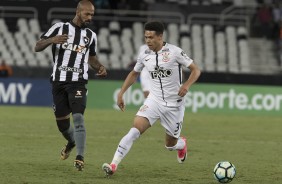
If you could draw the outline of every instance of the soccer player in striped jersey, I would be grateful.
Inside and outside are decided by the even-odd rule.
[[[123,96],[126,91],[136,80],[143,68],[145,67],[150,76],[150,91],[148,96],[134,118],[133,126],[125,136],[120,141],[111,163],[105,163],[101,166],[107,176],[114,174],[122,160],[130,150],[134,141],[138,138],[159,119],[162,126],[164,127],[166,135],[165,142],[165,146],[169,151],[177,150],[177,159],[179,163],[183,163],[185,161],[187,154],[187,147],[186,138],[180,135],[185,111],[184,96],[186,95],[192,84],[196,82],[201,72],[195,63],[185,54],[181,48],[163,41],[163,37],[164,27],[162,23],[157,21],[153,21],[151,22],[147,22],[144,27],[145,29],[144,33],[145,41],[147,46],[141,49],[136,63],[133,70],[129,73],[122,86],[117,98],[117,104],[123,112],[125,109],[125,104],[123,98]],[[190,69],[190,74],[187,80],[182,84],[182,66],[186,67]]]
[[[84,152],[86,144],[86,132],[84,124],[84,112],[86,107],[87,91],[86,86],[88,79],[89,64],[97,72],[96,75],[104,78],[107,74],[105,67],[99,62],[96,55],[97,45],[97,36],[92,30],[87,27],[93,19],[95,9],[93,4],[88,0],[83,0],[78,3],[75,17],[70,21],[65,23],[61,22],[55,24],[46,31],[37,42],[34,51],[39,52],[52,45],[52,51],[54,64],[52,74],[50,80],[52,84],[53,106],[57,124],[59,130],[67,141],[61,152],[61,159],[64,160],[68,158],[72,150],[76,145],[76,150],[77,154],[73,165],[80,171],[82,171],[84,167]],[[70,125],[70,113],[72,116],[74,126]]]

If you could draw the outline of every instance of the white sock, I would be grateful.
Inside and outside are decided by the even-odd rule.
[[[139,138],[140,134],[139,130],[136,128],[131,128],[130,130],[121,140],[114,155],[114,157],[111,163],[115,164],[117,166],[126,155],[129,151],[131,148],[134,141],[138,138]]]
[[[175,149],[178,150],[180,150],[184,148],[185,146],[185,141],[181,138],[179,138],[176,145],[175,144]]]
[[[180,150],[184,148],[185,146],[185,141],[181,138],[179,138],[177,142],[177,144],[172,147],[169,147],[165,146],[168,150],[172,151],[173,150]]]

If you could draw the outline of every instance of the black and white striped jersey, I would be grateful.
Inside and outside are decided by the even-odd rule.
[[[69,37],[66,43],[60,44],[52,44],[53,63],[54,61],[52,76],[52,81],[58,81],[73,82],[71,81],[87,82],[88,78],[88,62],[89,56],[95,56],[97,48],[97,37],[95,32],[88,28],[82,28],[77,26],[71,22],[64,23],[62,22],[58,22],[51,27],[48,31],[42,34],[41,39],[47,39],[54,36],[59,35],[67,34]]]

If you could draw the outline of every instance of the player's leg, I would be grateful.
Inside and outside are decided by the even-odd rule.
[[[68,114],[67,116],[61,117],[56,118],[57,124],[59,130],[65,138],[67,140],[67,144],[62,148],[61,153],[61,159],[64,160],[68,158],[72,150],[75,146],[74,133],[73,128],[70,124],[70,118]]]
[[[155,110],[154,105],[155,107],[157,103],[153,102],[150,102],[150,100],[146,100],[143,106],[138,111],[134,120],[133,126],[130,130],[121,140],[114,155],[113,159],[111,163],[112,164],[106,164],[108,163],[103,164],[102,168],[108,176],[113,174],[116,170],[118,166],[118,165],[130,150],[132,146],[134,141],[139,138],[140,135],[144,133],[147,129],[151,127],[159,117],[158,116],[154,111]]]
[[[54,113],[56,118],[57,126],[59,130],[67,141],[67,143],[63,148],[61,151],[61,159],[64,160],[68,158],[73,148],[75,147],[74,134],[73,128],[70,123],[70,118],[69,113],[70,115],[70,109],[68,103],[68,98],[67,94],[64,89],[65,88],[57,83],[53,83],[52,86],[53,86],[52,91],[53,96],[53,100],[54,106],[53,104]]]
[[[186,138],[184,137],[180,137],[180,135],[182,128],[182,124],[184,116],[184,112],[185,110],[184,106],[179,106],[181,107],[169,108],[165,108],[165,116],[161,117],[161,122],[162,126],[166,129],[166,144],[165,146],[168,150],[172,151],[173,150],[178,150],[177,159],[179,163],[183,163],[185,161],[187,154],[187,147]]]
[[[111,164],[104,163],[102,167],[102,168],[105,172],[107,176],[112,175],[116,170],[119,164],[122,160],[127,154],[130,150],[132,146],[134,141],[139,138],[139,136],[147,130],[150,126],[149,120],[144,117],[138,116],[136,116],[134,120],[134,122],[133,126],[125,136],[120,141],[115,153],[112,161]]]
[[[183,163],[185,160],[187,156],[187,144],[186,139],[187,138],[183,137],[176,138],[168,134],[166,134],[166,146],[165,146],[168,150],[173,151],[171,150],[176,150],[178,151],[177,155],[177,159],[179,163]]]
[[[133,126],[129,131],[121,140],[115,153],[112,163],[118,165],[123,158],[124,158],[131,148],[132,145],[135,140],[139,138],[139,136],[147,130],[150,126],[150,125],[149,121],[145,118],[140,116],[136,116],[134,120],[134,122]]]
[[[72,86],[70,90],[68,90],[69,92],[69,102],[72,112],[73,121],[74,127],[74,138],[76,145],[77,156],[74,162],[74,166],[80,171],[82,171],[84,167],[84,154],[86,142],[86,131],[84,123],[84,113],[86,106],[86,95],[87,91],[85,87],[85,85],[79,85],[74,87]]]

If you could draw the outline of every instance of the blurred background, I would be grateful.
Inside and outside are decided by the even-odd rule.
[[[182,48],[201,68],[203,72],[200,82],[209,82],[271,84],[277,85],[281,84],[282,46],[282,32],[281,28],[282,6],[282,0],[160,0],[92,0],[96,8],[94,19],[91,27],[98,35],[98,55],[101,61],[108,69],[110,73],[108,79],[119,79],[124,77],[134,62],[139,46],[144,43],[143,34],[143,25],[147,20],[156,19],[163,21],[166,27],[165,40]],[[49,77],[53,63],[50,48],[40,53],[35,53],[33,49],[41,34],[57,21],[70,21],[74,16],[78,0],[1,0],[0,5],[0,60],[11,67],[11,71],[7,75],[15,77]]]

